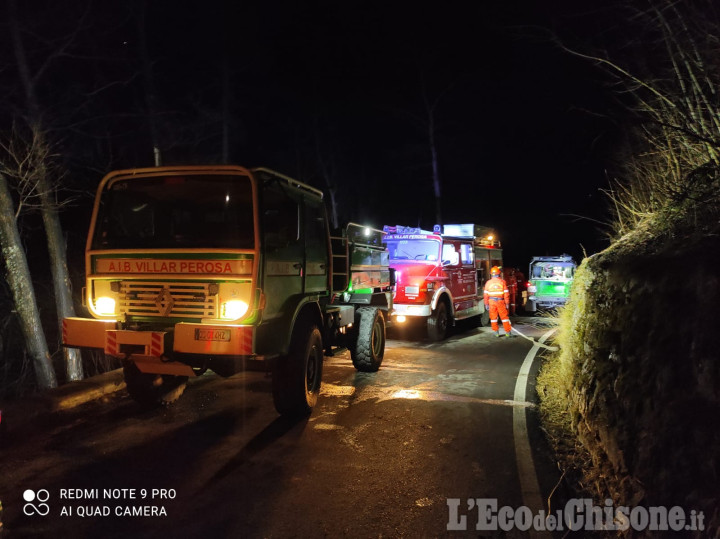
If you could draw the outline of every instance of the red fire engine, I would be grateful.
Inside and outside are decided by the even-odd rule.
[[[445,225],[443,229],[437,224],[432,232],[416,228],[397,226],[384,228],[385,235],[383,240],[389,250],[390,266],[395,272],[395,288],[393,304],[393,322],[402,323],[413,317],[427,320],[428,336],[435,341],[446,338],[448,326],[459,320],[477,316],[480,324],[487,325],[490,320],[483,303],[483,285],[490,276],[490,267],[502,265],[502,251],[500,243],[491,229],[471,224],[457,225]]]

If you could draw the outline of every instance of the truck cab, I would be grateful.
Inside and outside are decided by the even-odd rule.
[[[98,187],[86,248],[86,280],[82,301],[92,318],[73,317],[63,320],[63,345],[98,350],[121,360],[129,394],[143,405],[170,403],[181,395],[187,380],[210,369],[226,377],[253,365],[273,372],[273,400],[281,414],[309,413],[317,399],[321,383],[323,355],[343,346],[349,348],[356,369],[375,372],[380,366],[384,352],[386,319],[392,303],[390,273],[381,231],[351,223],[336,235],[330,233],[321,191],[272,170],[231,166],[195,166],[124,170],[108,173]]]
[[[539,310],[549,310],[565,304],[569,296],[576,268],[576,264],[572,257],[566,254],[559,256],[532,257],[529,267],[529,279],[527,287],[527,300],[524,307],[526,312],[534,313]]]
[[[395,273],[395,289],[393,301],[393,323],[401,324],[413,319],[422,320],[427,324],[428,334],[431,340],[438,341],[446,337],[449,326],[458,320],[477,317],[478,322],[487,324],[487,314],[484,307],[482,286],[489,277],[491,265],[502,265],[502,250],[495,236],[488,228],[468,224],[436,226],[432,232],[418,228],[399,226],[384,226],[384,241],[388,249],[391,267]]]

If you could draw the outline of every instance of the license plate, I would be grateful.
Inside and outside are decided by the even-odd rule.
[[[195,329],[195,341],[221,341],[226,342],[230,341],[230,330],[210,329]]]
[[[409,295],[417,295],[419,292],[419,287],[417,286],[406,286],[405,289],[405,293]]]

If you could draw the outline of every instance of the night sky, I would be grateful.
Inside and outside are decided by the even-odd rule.
[[[422,95],[437,103],[434,115],[442,190],[443,222],[472,222],[497,228],[504,244],[506,265],[526,268],[531,255],[570,253],[576,257],[602,249],[606,244],[595,220],[608,220],[607,204],[599,190],[608,186],[606,171],[617,137],[616,123],[605,117],[612,103],[599,69],[560,50],[549,37],[554,32],[573,46],[588,47],[612,20],[600,2],[475,2],[411,3],[407,2],[206,2],[160,1],[119,3],[73,3],[61,18],[50,2],[34,10],[22,3],[20,16],[35,33],[50,29],[56,32],[85,16],[73,58],[49,73],[45,96],[71,177],[81,177],[88,194],[108,169],[152,165],[152,151],[143,109],[145,92],[139,55],[138,14],[146,10],[147,53],[151,61],[164,164],[220,162],[223,76],[231,89],[226,118],[230,127],[230,162],[246,166],[267,166],[324,189],[320,161],[333,173],[342,218],[376,226],[399,224],[432,228],[435,221],[426,112]],[[89,96],[81,112],[62,114],[65,105],[52,100],[73,93]],[[75,219],[89,211],[90,197],[84,197]],[[87,228],[66,217],[70,227]],[[36,48],[35,66],[44,52]]]
[[[323,158],[335,164],[342,214],[373,225],[406,224],[432,228],[435,217],[423,89],[431,102],[439,98],[435,116],[445,222],[471,222],[498,227],[506,249],[506,264],[524,267],[532,255],[569,253],[580,257],[582,243],[589,252],[602,248],[602,236],[596,224],[573,215],[604,220],[605,202],[597,189],[607,186],[603,161],[612,142],[612,124],[591,113],[603,113],[606,98],[599,70],[559,50],[548,37],[553,30],[570,39],[587,31],[594,10],[574,11],[555,2],[555,12],[543,12],[547,3],[530,2],[476,3],[343,2],[299,3],[279,7],[273,3],[224,9],[224,47],[240,68],[233,76],[240,90],[233,101],[242,138],[234,148],[233,161],[247,165],[266,164],[324,188],[311,165],[297,155],[298,147],[312,148],[318,138]],[[209,52],[216,48],[221,35],[213,36],[218,10],[199,15],[190,7],[153,47],[176,74],[187,60],[208,67]]]

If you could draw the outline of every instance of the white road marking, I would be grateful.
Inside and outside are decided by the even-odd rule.
[[[536,345],[552,351],[556,351],[560,349],[555,346],[551,346],[545,345],[542,341],[542,337],[540,342],[535,341],[534,339],[522,333],[513,325],[512,330],[524,338],[532,342]],[[554,329],[547,333],[551,333],[556,330]]]
[[[531,509],[534,514],[543,509],[542,495],[540,489],[529,440],[526,416],[526,411],[524,407],[514,407],[513,412],[513,432],[517,466],[522,494],[523,504]],[[552,329],[545,333],[532,347],[527,354],[521,367],[516,382],[513,401],[520,402],[527,402],[527,391],[530,370],[535,357],[540,348],[556,329]],[[536,531],[531,529],[528,533],[529,538],[536,538],[549,537],[549,533]]]

